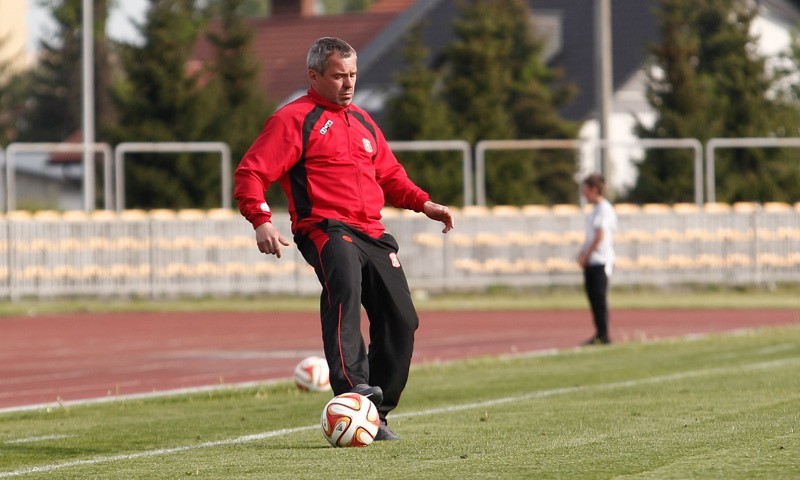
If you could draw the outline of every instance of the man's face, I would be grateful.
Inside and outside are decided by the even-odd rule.
[[[587,186],[584,182],[581,186],[581,193],[588,203],[593,204],[597,203],[600,197],[598,189],[599,188]]]
[[[335,53],[328,58],[328,68],[322,73],[309,69],[308,73],[312,89],[325,99],[335,104],[342,106],[348,106],[352,101],[357,73],[356,56],[352,55],[347,58],[342,58],[339,54]]]

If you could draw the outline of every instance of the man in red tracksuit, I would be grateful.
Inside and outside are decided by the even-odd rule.
[[[431,202],[429,195],[412,182],[389,148],[381,131],[366,112],[352,104],[357,71],[356,51],[341,39],[326,37],[316,41],[309,50],[307,60],[310,88],[306,95],[282,107],[268,119],[261,133],[244,156],[235,172],[235,196],[242,214],[254,226],[258,248],[262,253],[281,256],[281,247],[290,244],[272,223],[270,209],[265,200],[265,192],[272,183],[279,182],[287,196],[294,240],[306,261],[314,268],[322,287],[320,307],[323,343],[334,395],[355,391],[369,397],[378,407],[381,424],[376,440],[399,439],[387,426],[386,415],[396,407],[407,381],[418,319],[406,279],[397,255],[398,245],[392,236],[384,232],[380,212],[385,203],[423,213],[432,219],[444,222],[443,234],[453,228],[453,217],[448,207]],[[368,314],[370,343],[367,350],[360,331],[361,304]]]

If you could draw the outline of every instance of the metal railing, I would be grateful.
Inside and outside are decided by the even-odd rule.
[[[21,153],[75,153],[84,152],[84,144],[78,143],[19,143],[15,142],[8,145],[6,152],[6,211],[12,211],[16,209],[16,154]],[[109,144],[103,143],[95,143],[88,146],[93,153],[102,153],[104,160],[104,200],[106,209],[111,208],[112,197],[111,193],[112,157],[112,150]],[[82,161],[83,171],[83,191],[84,209],[88,211],[94,210],[95,204],[94,165],[85,165],[85,156]]]
[[[716,202],[715,154],[716,150],[720,148],[772,148],[791,147],[796,148],[800,147],[800,138],[795,137],[789,138],[712,138],[706,144],[705,154],[706,164],[707,196],[707,201],[712,203]]]
[[[225,142],[125,142],[117,145],[114,153],[115,168],[116,211],[125,210],[125,188],[124,167],[125,155],[129,153],[183,153],[216,152],[221,153],[221,202],[222,208],[231,208],[232,202],[232,172],[230,147]]]
[[[23,298],[53,298],[70,296],[119,297],[230,296],[260,294],[317,294],[321,289],[314,273],[294,246],[287,249],[281,259],[259,253],[251,226],[234,210],[217,210],[53,212],[13,212],[0,218],[0,297],[15,300]],[[618,205],[619,228],[614,237],[617,261],[613,282],[618,285],[674,285],[700,283],[740,285],[800,282],[800,205],[778,204],[724,206],[712,203],[700,208],[691,203],[676,207],[649,208]],[[411,288],[438,291],[460,291],[502,285],[525,287],[565,285],[579,286],[583,278],[574,258],[582,243],[585,212],[573,205],[568,208],[536,206],[456,209],[458,228],[443,236],[439,225],[420,214],[402,215],[390,208],[384,212],[384,224],[400,245],[400,256]],[[274,212],[273,220],[282,231],[290,229],[287,212]]]
[[[433,141],[393,141],[387,142],[393,151],[461,151],[462,157],[463,191],[464,205],[473,205],[473,199],[472,149],[470,144],[463,140],[437,140]]]

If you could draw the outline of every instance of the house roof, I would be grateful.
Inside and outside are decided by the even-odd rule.
[[[336,36],[344,39],[358,51],[361,60],[361,50],[370,42],[381,34],[397,16],[414,4],[416,0],[379,0],[368,12],[318,16],[278,15],[268,18],[252,18],[247,21],[254,34],[252,45],[255,56],[261,64],[261,82],[265,92],[272,100],[280,101],[299,88],[307,85],[306,64],[306,55],[311,44],[319,38],[325,36]],[[197,47],[196,56],[200,61],[208,61],[213,55],[211,45],[206,41],[201,41]]]
[[[254,32],[253,47],[255,55],[262,64],[261,81],[265,92],[272,100],[286,102],[307,89],[305,58],[309,46],[321,36],[338,36],[347,40],[359,53],[359,85],[356,102],[381,121],[383,97],[395,87],[394,76],[404,69],[403,50],[404,39],[409,27],[420,20],[426,21],[422,39],[432,52],[428,62],[433,66],[440,62],[446,45],[455,38],[451,24],[457,13],[457,2],[450,0],[378,0],[368,12],[320,16],[280,15],[269,18],[248,20]],[[565,75],[563,82],[576,85],[579,89],[576,98],[562,109],[562,115],[571,120],[586,120],[594,107],[594,5],[592,0],[528,0],[534,14],[552,16],[561,20],[559,48],[549,59],[550,66],[561,69]],[[652,14],[658,0],[612,0],[613,77],[615,89],[627,82],[641,66],[647,43],[656,41],[658,33],[656,17]],[[198,45],[197,58],[202,61],[210,60],[212,53],[211,46],[205,41]]]

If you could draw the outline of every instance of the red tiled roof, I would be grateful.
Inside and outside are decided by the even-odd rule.
[[[298,15],[281,15],[270,18],[255,18],[247,20],[254,33],[252,45],[254,55],[261,63],[261,81],[264,93],[273,101],[280,101],[299,89],[305,89],[308,85],[305,62],[308,49],[316,39],[326,36],[334,36],[342,38],[352,45],[357,51],[364,48],[377,36],[400,14],[413,4],[415,0],[379,0],[369,12],[309,17],[302,17]],[[209,61],[213,55],[211,46],[206,39],[197,44],[196,57],[201,61]]]
[[[383,12],[393,12],[398,13],[406,10],[415,3],[415,0],[378,0],[370,7],[369,11],[374,13]]]

